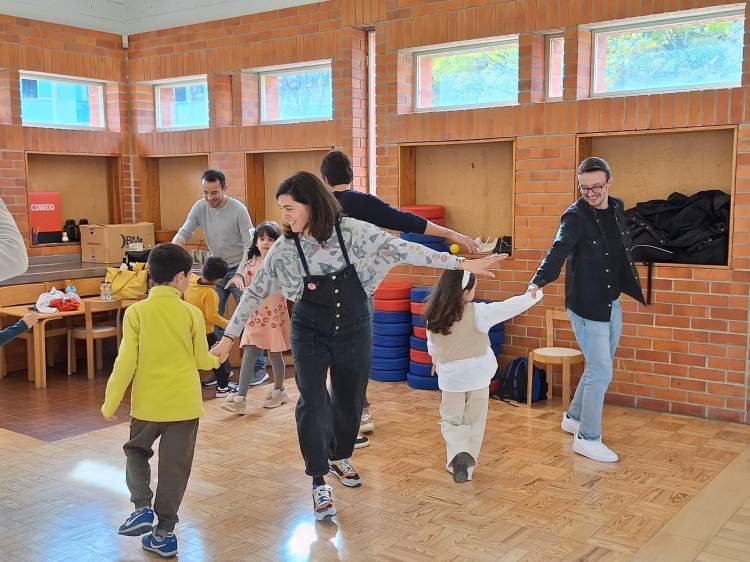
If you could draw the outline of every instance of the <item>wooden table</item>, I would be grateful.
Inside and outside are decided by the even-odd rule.
[[[85,315],[83,304],[79,309],[80,310],[47,314],[42,314],[39,320],[32,329],[33,344],[34,352],[34,380],[36,388],[46,388],[46,346],[45,329],[48,322],[64,318],[79,316]],[[19,319],[31,312],[30,305],[18,305],[16,306],[0,307],[0,316],[7,316]],[[122,307],[125,308],[138,300],[123,300]],[[89,297],[81,300],[88,301],[99,301],[99,297]],[[0,348],[0,353],[3,353],[2,348]]]

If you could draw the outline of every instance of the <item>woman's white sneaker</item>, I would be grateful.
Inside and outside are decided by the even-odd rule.
[[[321,485],[314,488],[312,492],[314,504],[314,513],[316,520],[322,520],[328,517],[334,516],[336,512],[335,506],[333,505],[332,488],[328,485]]]
[[[593,440],[582,439],[576,433],[573,443],[573,451],[592,460],[611,463],[618,462],[619,456],[602,443],[601,439]]]
[[[567,416],[567,412],[563,412],[561,427],[562,430],[573,435],[577,435],[579,431],[580,425],[580,421],[573,420]]]

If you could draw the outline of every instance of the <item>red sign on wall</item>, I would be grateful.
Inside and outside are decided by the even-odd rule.
[[[40,232],[58,232],[62,230],[62,220],[61,197],[60,192],[33,192],[28,194],[30,217],[30,225],[33,231]]]

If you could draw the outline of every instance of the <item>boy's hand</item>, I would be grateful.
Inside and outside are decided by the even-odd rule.
[[[41,314],[38,312],[30,312],[22,317],[21,320],[24,322],[28,329],[32,328],[41,318]]]

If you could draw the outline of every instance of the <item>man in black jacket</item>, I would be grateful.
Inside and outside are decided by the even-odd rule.
[[[469,237],[434,223],[412,213],[395,209],[379,198],[370,194],[352,190],[353,171],[351,163],[347,155],[340,151],[331,151],[322,160],[320,169],[322,177],[328,189],[341,205],[345,214],[352,218],[364,221],[385,229],[442,237],[456,243],[470,253],[476,253],[476,243]],[[360,431],[365,433],[373,430],[374,426],[366,395],[361,422]],[[355,443],[355,448],[366,447],[369,443],[367,437],[359,435]]]
[[[605,394],[613,374],[613,360],[622,330],[622,312],[619,296],[624,293],[644,304],[640,283],[631,253],[631,241],[624,214],[623,201],[608,195],[613,179],[609,165],[603,158],[589,157],[578,166],[578,186],[581,196],[562,216],[560,226],[554,242],[528,287],[533,297],[539,288],[556,280],[566,259],[566,304],[575,336],[584,355],[586,363],[584,372],[568,411],[563,415],[561,429],[574,435],[573,448],[575,452],[592,459],[604,462],[617,462],[618,456],[601,441],[601,420]]]

